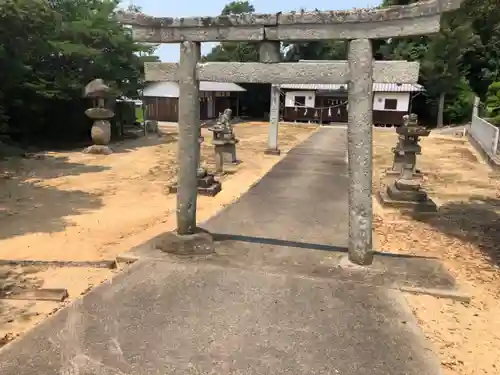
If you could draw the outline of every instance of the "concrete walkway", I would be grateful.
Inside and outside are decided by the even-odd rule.
[[[389,262],[377,260],[371,271],[338,268],[347,240],[347,178],[345,158],[345,128],[323,128],[294,150],[240,200],[206,223],[204,227],[216,233],[218,255],[205,258],[180,258],[152,251],[148,244],[134,250],[143,257],[127,270],[108,283],[101,285],[83,298],[0,351],[0,375],[83,375],[248,374],[435,375],[440,374],[439,365],[428,349],[412,316],[402,304],[399,292],[387,287],[385,273],[377,271],[391,264],[407,278],[411,269],[390,256]],[[431,279],[435,271],[421,266],[418,270]],[[442,276],[434,281],[444,284],[453,282]]]

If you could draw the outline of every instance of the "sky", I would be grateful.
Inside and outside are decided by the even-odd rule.
[[[174,17],[215,16],[219,14],[227,3],[231,2],[231,0],[178,0],[174,1],[170,0],[123,0],[122,5],[127,6],[131,3],[142,8],[142,12],[148,15],[158,17]],[[254,0],[249,2],[254,6],[256,13],[276,13],[280,11],[284,12],[293,10],[297,11],[301,9],[312,10],[316,8],[322,10],[343,10],[353,8],[364,8],[379,5],[382,0]],[[177,62],[179,58],[179,44],[162,44],[156,53],[163,62]],[[202,43],[202,54],[208,53],[215,44],[213,43]]]

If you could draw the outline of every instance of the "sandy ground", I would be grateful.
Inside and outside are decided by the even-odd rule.
[[[116,152],[108,157],[87,155],[77,152],[48,153],[35,159],[13,160],[0,163],[0,259],[85,260],[112,259],[118,254],[164,231],[173,229],[175,224],[175,197],[166,193],[166,185],[175,180],[176,128],[162,127],[163,136],[159,138],[155,135],[113,146]],[[498,299],[500,292],[500,218],[500,200],[499,177],[484,163],[463,138],[436,135],[422,140],[423,154],[419,159],[419,167],[425,173],[424,184],[430,195],[440,206],[440,214],[426,218],[413,218],[375,206],[374,231],[377,249],[386,251],[438,257],[456,277],[465,290],[474,297],[470,304],[422,296],[407,296],[408,301],[428,338],[432,341],[442,362],[445,375],[500,374],[497,358],[500,352],[500,306]],[[199,221],[205,220],[236,199],[269,170],[281,158],[262,155],[266,146],[267,128],[263,123],[237,125],[236,132],[241,141],[237,156],[244,162],[223,179],[223,191],[215,198],[199,197]],[[0,282],[5,286],[21,284],[26,287],[67,288],[72,300],[112,275],[112,270],[88,268],[13,268],[0,267]],[[63,305],[52,302],[14,301],[0,300],[0,344],[23,332]],[[382,172],[392,161],[391,147],[396,143],[395,133],[386,130],[374,132],[374,190],[381,188]],[[310,134],[315,128],[282,126],[280,130],[280,146],[285,152]],[[203,148],[204,165],[213,168],[212,149],[207,142]]]
[[[161,127],[162,136],[153,135],[112,145],[115,154],[107,156],[84,154],[80,151],[64,152],[49,152],[30,159],[12,159],[0,163],[0,259],[89,261],[107,259],[112,260],[119,254],[161,233],[175,228],[175,195],[168,195],[167,186],[175,180],[177,127],[165,125]],[[230,173],[222,177],[223,189],[216,197],[198,197],[198,221],[205,220],[236,199],[283,157],[263,155],[267,144],[267,123],[244,123],[235,126],[235,132],[240,141],[236,154],[242,163],[236,167],[227,168]],[[113,271],[107,269],[73,268],[0,267],[0,281],[7,290],[12,285],[21,285],[25,288],[41,287],[48,288],[67,288],[71,299],[76,298],[93,286],[112,276]],[[61,307],[61,303],[0,300],[0,346]],[[280,126],[279,140],[280,148],[284,153],[311,134],[316,126]],[[213,148],[210,144],[211,132],[204,129],[205,142],[202,148],[202,164],[214,171]]]
[[[470,304],[424,296],[407,296],[407,299],[426,335],[432,342],[441,361],[445,375],[500,375],[500,305],[499,301],[500,291],[500,179],[480,158],[464,138],[434,135],[422,140],[422,154],[418,161],[419,167],[425,175],[424,184],[431,197],[440,205],[440,213],[432,217],[417,219],[375,207],[375,240],[379,250],[437,257],[442,261],[462,286],[474,298]],[[374,138],[374,189],[378,189],[381,179],[381,171],[392,163],[391,147],[396,145],[395,133],[376,130]]]

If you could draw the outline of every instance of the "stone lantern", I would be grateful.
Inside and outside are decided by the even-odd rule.
[[[426,192],[422,189],[420,173],[416,173],[416,155],[421,153],[421,147],[419,144],[419,137],[424,137],[429,135],[431,132],[424,127],[418,125],[418,119],[416,114],[405,115],[405,125],[396,129],[399,139],[398,145],[395,149],[398,153],[397,165],[400,169],[397,178],[383,190],[379,194],[382,203],[387,206],[406,208],[410,208],[416,211],[430,212],[434,212],[438,209],[435,204],[428,196]]]
[[[399,176],[403,167],[405,163],[405,155],[404,148],[405,136],[401,134],[396,130],[398,137],[398,141],[396,147],[392,148],[393,156],[393,162],[392,167],[388,168],[385,172],[385,176]],[[416,114],[411,114],[403,116],[404,126],[407,127],[413,127],[418,126],[418,118]],[[414,174],[420,177],[422,176],[420,171],[417,169],[415,169]],[[418,154],[422,153],[419,150],[417,153]]]
[[[111,125],[109,120],[114,117],[114,113],[111,109],[105,108],[105,98],[111,89],[100,79],[95,79],[85,86],[85,97],[92,98],[96,100],[95,106],[86,110],[85,114],[94,121],[91,130],[91,135],[94,145],[91,146],[85,149],[84,152],[98,154],[111,154],[112,150],[108,146],[111,136]]]
[[[236,156],[236,145],[239,141],[235,136],[231,120],[232,113],[231,109],[226,109],[222,115],[218,118],[217,124],[209,129],[213,132],[213,138],[212,143],[214,147],[216,162],[216,173],[223,173],[223,169],[224,163],[229,163],[234,165],[239,163]]]

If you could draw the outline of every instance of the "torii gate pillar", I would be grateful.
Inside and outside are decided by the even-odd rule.
[[[280,151],[278,147],[278,132],[280,113],[279,115],[280,101],[280,89],[275,85],[271,85],[269,121],[268,134],[268,147],[265,152],[265,154],[272,155],[279,155]],[[281,59],[280,48],[280,42],[271,41],[269,42],[261,42],[259,46],[259,55],[261,63],[279,63]]]
[[[348,191],[349,207],[349,225],[348,248],[349,261],[361,265],[371,264],[373,260],[372,237],[372,141],[373,131],[372,122],[373,58],[371,41],[367,39],[350,40],[349,47],[348,60],[351,79],[349,83],[348,100],[348,153],[349,187]]]

